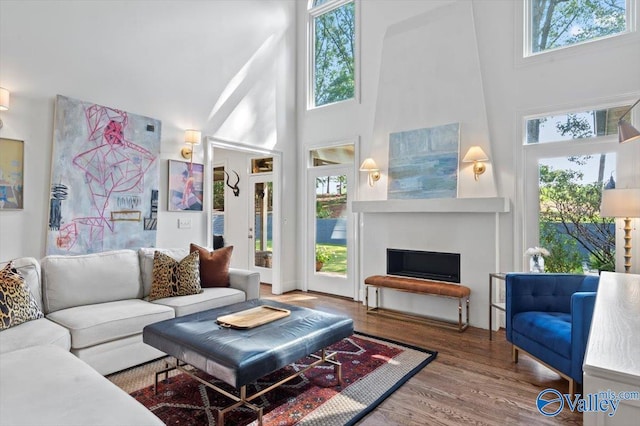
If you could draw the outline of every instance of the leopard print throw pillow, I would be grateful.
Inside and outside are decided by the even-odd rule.
[[[194,252],[178,262],[171,257],[156,250],[154,254],[152,274],[152,283],[148,300],[151,301],[167,297],[197,294],[202,292],[200,280],[199,263],[199,252]]]
[[[9,262],[0,272],[0,330],[4,330],[31,320],[43,318],[44,316],[24,279],[13,267],[12,262]]]

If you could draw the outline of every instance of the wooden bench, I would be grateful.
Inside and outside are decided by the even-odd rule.
[[[434,323],[436,325],[457,329],[460,333],[468,327],[469,321],[469,304],[470,288],[465,286],[451,283],[395,276],[375,275],[365,278],[365,294],[367,313],[383,313],[389,316],[398,316],[398,314],[409,319],[417,319]],[[458,323],[443,320],[435,319],[424,316],[410,315],[388,309],[380,309],[379,288],[385,288],[412,293],[429,295],[441,297],[458,298]],[[369,287],[374,287],[376,291],[376,306],[372,308],[369,304]],[[462,320],[462,300],[466,299],[466,319],[464,324]]]

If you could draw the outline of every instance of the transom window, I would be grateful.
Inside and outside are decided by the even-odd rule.
[[[264,158],[257,158],[251,159],[251,169],[253,174],[266,173],[273,173],[273,163],[274,165],[273,157],[266,157]]]
[[[310,167],[319,167],[327,165],[344,164],[353,164],[355,156],[355,148],[353,144],[324,147],[310,150]]]
[[[355,0],[314,0],[309,3],[309,43],[310,72],[308,85],[309,89],[309,107],[311,108],[347,100],[355,98],[356,88],[356,9]]]
[[[629,105],[603,109],[569,112],[530,118],[526,119],[526,144],[531,144],[573,140],[580,140],[618,134],[617,124],[621,116],[628,110]]]
[[[632,0],[525,0],[526,19],[525,21],[527,29],[525,36],[527,40],[525,56],[528,56],[555,49],[615,35],[630,31],[630,5]]]

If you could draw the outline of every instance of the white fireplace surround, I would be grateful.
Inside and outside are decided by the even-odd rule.
[[[488,280],[490,272],[497,272],[499,255],[499,215],[511,211],[509,198],[497,197],[481,198],[461,198],[441,199],[353,201],[352,212],[360,214],[361,256],[360,296],[364,298],[363,281],[367,276],[386,274],[386,248],[460,253],[461,284],[471,288],[471,301],[470,324],[475,327],[488,328]],[[458,301],[399,292],[383,292],[380,300],[382,307],[449,320],[457,320],[451,315]]]

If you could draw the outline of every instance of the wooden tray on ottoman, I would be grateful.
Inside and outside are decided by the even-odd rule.
[[[234,313],[229,315],[222,316],[217,318],[217,321],[221,326],[240,329],[249,329],[289,316],[292,312],[286,309],[265,305],[261,306]]]

